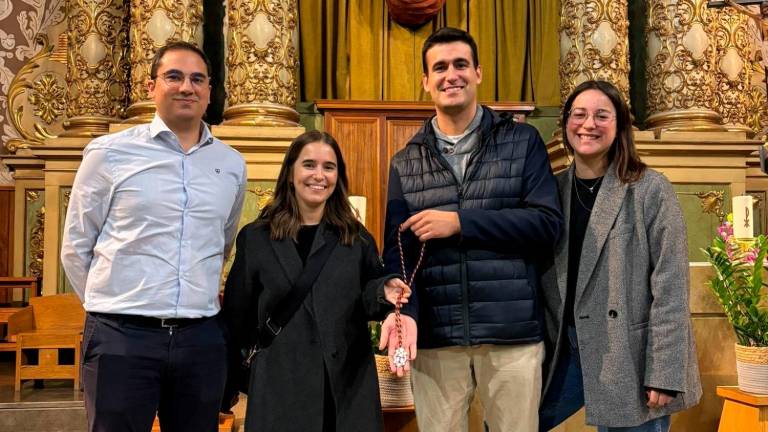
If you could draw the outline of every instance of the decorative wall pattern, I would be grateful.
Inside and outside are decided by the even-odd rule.
[[[63,187],[59,189],[60,204],[59,215],[62,215],[59,219],[59,232],[64,233],[65,218],[71,195],[71,187]],[[68,280],[62,267],[58,266],[58,273],[57,293],[75,292]],[[56,255],[60,257],[60,252],[61,244],[59,244],[59,250]]]
[[[629,56],[628,33],[629,24],[628,17],[628,0],[565,0],[561,2],[560,57],[561,100],[564,101],[576,86],[586,80],[599,79],[611,82],[622,92],[625,100],[629,101]]]
[[[24,264],[25,272],[25,276],[30,276],[43,277],[44,244],[45,194],[44,190],[33,190],[27,189],[25,196],[25,216],[26,220],[25,229],[25,260]]]
[[[766,89],[766,76],[765,72],[768,65],[768,44],[764,39],[762,28],[762,23],[750,18],[747,22],[748,34],[753,48],[747,61],[747,67],[751,75],[750,80],[750,86],[747,91],[748,95],[747,124],[751,129],[760,134],[765,135],[768,131],[768,101]],[[756,16],[760,14],[760,8],[756,4],[747,8]]]
[[[66,77],[66,34],[62,34],[52,45],[45,34],[39,34],[36,39],[41,48],[18,72],[11,82],[8,94],[8,105],[9,121],[20,138],[9,138],[4,147],[13,154],[19,149],[26,148],[33,144],[42,144],[45,139],[58,135],[63,129],[65,109],[67,104]]]
[[[223,115],[231,123],[239,118],[250,118],[251,122],[262,124],[276,124],[295,125],[300,118],[293,109],[297,101],[298,53],[298,15],[297,0],[230,0],[228,6],[228,26],[227,73],[226,84],[228,108]],[[263,114],[272,114],[271,119]]]
[[[701,249],[708,246],[720,223],[720,219],[724,213],[730,212],[731,193],[729,185],[719,184],[674,184],[673,186],[682,210],[686,224],[689,260],[693,262],[701,262],[707,260]]]
[[[129,20],[127,0],[69,0],[67,9],[68,19],[67,79],[68,93],[67,115],[68,119],[67,133],[73,135],[96,135],[106,133],[110,123],[123,116],[128,99],[127,85],[129,76],[128,49],[128,38]]]
[[[48,41],[56,41],[59,34],[66,29],[65,10],[65,0],[0,0],[0,142],[0,155],[8,152],[6,146],[11,139],[22,139],[22,135],[13,125],[8,117],[9,101],[9,94],[14,77],[29,60],[43,48],[38,42],[37,35],[41,33],[47,36]],[[56,73],[51,65],[41,67],[38,73]],[[0,182],[8,178],[4,168],[0,166]],[[63,81],[63,76],[59,76],[57,80]],[[52,123],[62,119],[58,116]]]
[[[648,60],[646,72],[647,80],[648,128],[657,127],[703,129],[710,125],[720,124],[720,117],[714,112],[720,104],[716,94],[715,69],[716,44],[713,39],[717,26],[715,14],[706,5],[706,0],[650,0],[648,8],[648,24],[646,30]],[[689,112],[683,114],[677,113],[684,110]]]
[[[261,211],[272,198],[274,191],[275,182],[267,181],[248,181],[242,212],[238,227],[238,231],[245,225],[253,221],[257,218]],[[222,273],[222,286],[226,279],[234,259],[235,252],[233,247],[233,249],[224,265]]]
[[[253,102],[271,102],[293,107],[296,102],[296,76],[298,69],[298,58],[296,50],[297,32],[296,0],[232,0],[228,13],[230,40],[227,59],[229,103],[235,105]]]
[[[716,12],[717,24],[714,36],[717,53],[716,86],[716,93],[719,99],[717,110],[729,129],[746,129],[749,105],[749,91],[751,87],[750,81],[752,76],[749,60],[752,55],[753,46],[748,24],[750,18],[730,7],[726,7]]]
[[[130,30],[131,36],[130,57],[130,98],[131,106],[128,110],[128,116],[149,122],[154,112],[154,106],[147,93],[146,83],[150,76],[151,63],[156,51],[170,40],[177,40],[191,42],[202,48],[203,1],[191,0],[125,0],[130,2]]]

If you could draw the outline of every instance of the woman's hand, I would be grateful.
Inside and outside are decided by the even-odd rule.
[[[411,288],[399,278],[394,278],[389,280],[385,283],[384,290],[385,298],[389,303],[395,304],[399,301],[403,304],[408,303],[408,298],[411,294]],[[402,292],[402,297],[399,296]]]
[[[382,323],[379,348],[381,350],[388,349],[388,354],[391,372],[396,373],[398,377],[404,376],[405,372],[410,371],[410,362],[416,358],[417,352],[417,324],[413,318],[404,314],[401,315],[402,330],[402,344],[408,354],[408,359],[403,367],[399,367],[394,364],[394,354],[399,345],[399,339],[397,333],[395,319],[395,313],[390,313]]]
[[[648,399],[647,406],[650,408],[659,408],[663,407],[675,399],[673,397],[668,395],[663,392],[653,389],[647,389],[646,394]]]

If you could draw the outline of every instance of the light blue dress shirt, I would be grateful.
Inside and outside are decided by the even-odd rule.
[[[224,260],[233,245],[246,187],[246,165],[238,152],[212,136],[207,126],[203,124],[200,142],[185,153],[176,136],[157,115],[151,123],[94,139],[84,150],[83,159],[73,185],[64,229],[61,258],[67,277],[88,311],[149,316],[160,318],[189,318],[213,316],[220,310],[218,297],[220,276]]]

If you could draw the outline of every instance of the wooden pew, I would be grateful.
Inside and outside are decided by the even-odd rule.
[[[85,313],[78,297],[73,294],[61,294],[51,296],[31,297],[29,306],[15,313],[9,318],[8,327],[9,339],[15,339],[16,351],[15,391],[19,392],[23,381],[39,379],[73,379],[74,389],[79,391],[80,349]],[[61,364],[59,352],[63,349],[74,349],[74,364]],[[33,351],[37,352],[38,361],[34,364],[30,361]]]
[[[22,302],[13,302],[14,292],[21,289],[23,299],[26,293],[29,298],[38,296],[38,278],[34,277],[6,277],[4,276],[0,278],[0,351],[15,351],[16,347],[15,341],[9,340],[6,336],[6,327],[9,319],[12,314],[19,311],[28,304]]]

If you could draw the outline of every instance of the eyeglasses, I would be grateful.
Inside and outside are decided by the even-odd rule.
[[[170,87],[179,87],[186,81],[187,75],[181,72],[175,71],[170,71],[158,76]],[[188,76],[191,84],[197,88],[203,87],[209,83],[209,77],[201,73],[193,73]]]
[[[567,120],[576,125],[580,125],[586,122],[591,115],[595,124],[599,126],[605,126],[610,124],[616,117],[614,113],[606,110],[598,110],[591,114],[590,115],[586,109],[575,109],[570,112]]]

